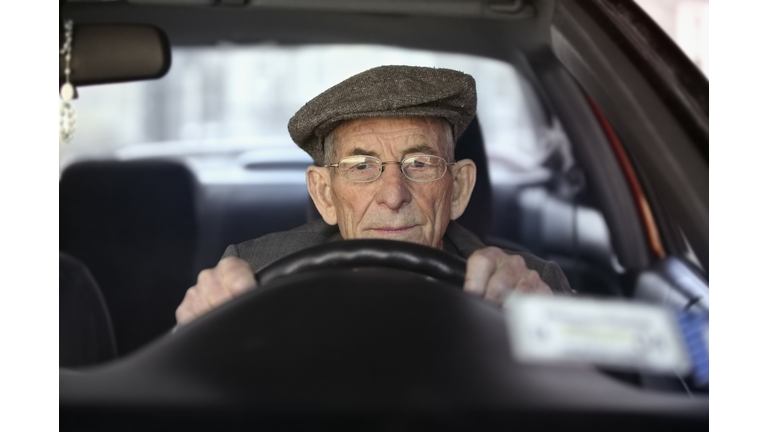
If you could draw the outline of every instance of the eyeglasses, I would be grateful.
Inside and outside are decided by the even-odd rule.
[[[336,164],[325,165],[325,167],[336,167],[341,177],[349,182],[372,182],[379,178],[386,164],[396,164],[400,165],[401,172],[410,180],[418,182],[429,182],[441,179],[445,174],[448,165],[455,165],[455,163],[449,163],[441,157],[430,155],[416,155],[407,157],[400,162],[394,161],[383,162],[374,156],[356,155],[343,158]]]

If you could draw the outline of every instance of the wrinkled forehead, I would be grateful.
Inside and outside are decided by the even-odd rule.
[[[445,120],[437,118],[409,117],[407,118],[376,118],[349,120],[342,123],[334,130],[334,142],[337,154],[345,154],[367,148],[373,151],[383,146],[392,146],[400,151],[434,153],[445,155],[452,149],[450,124]]]

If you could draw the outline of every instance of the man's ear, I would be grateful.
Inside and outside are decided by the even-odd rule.
[[[337,217],[331,194],[330,175],[330,168],[319,167],[312,165],[307,168],[306,173],[306,180],[309,193],[318,211],[321,215],[326,223],[330,225],[337,225]]]
[[[463,213],[467,206],[476,182],[476,173],[477,169],[475,163],[469,159],[465,159],[457,162],[453,167],[453,191],[451,201],[451,220],[457,220]]]

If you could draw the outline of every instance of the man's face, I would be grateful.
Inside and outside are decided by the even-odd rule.
[[[415,182],[407,179],[396,164],[388,164],[379,178],[372,182],[364,183],[349,182],[340,177],[338,172],[326,172],[327,184],[323,193],[327,205],[317,205],[327,224],[337,223],[344,239],[377,238],[399,240],[422,244],[438,248],[442,247],[442,238],[450,220],[458,217],[467,205],[455,191],[456,186],[462,189],[463,185],[456,185],[455,168],[450,167],[441,179],[430,182]],[[450,162],[447,129],[439,120],[420,118],[379,118],[346,121],[335,129],[335,152],[334,163],[342,158],[353,155],[368,155],[376,157],[385,162],[402,160],[407,156],[419,154],[430,154],[443,157]],[[308,177],[310,192],[313,187]],[[471,182],[474,186],[474,170]]]

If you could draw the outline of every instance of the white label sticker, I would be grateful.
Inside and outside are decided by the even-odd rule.
[[[504,306],[513,354],[520,362],[574,363],[591,364],[628,370],[639,370],[667,374],[687,374],[691,367],[687,352],[671,312],[658,306],[615,300],[600,300],[569,297],[548,297],[528,295],[517,295],[509,297]]]

